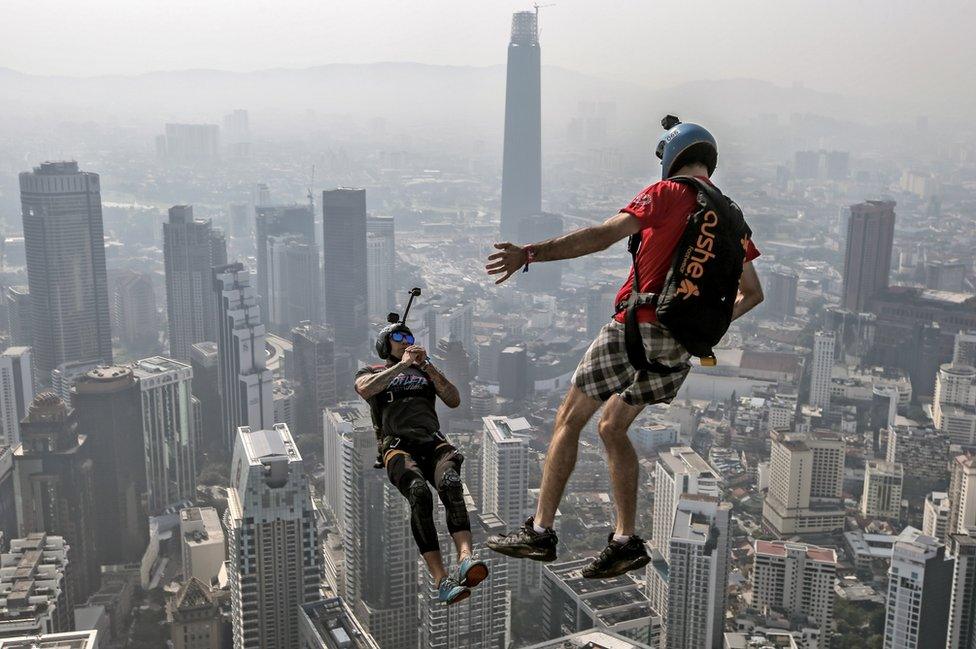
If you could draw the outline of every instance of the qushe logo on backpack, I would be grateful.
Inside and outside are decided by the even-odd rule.
[[[697,178],[676,176],[669,180],[686,185],[696,191],[698,207],[688,218],[660,294],[652,295],[638,293],[637,256],[641,239],[640,233],[633,235],[629,244],[634,266],[634,284],[625,319],[625,338],[629,360],[636,368],[658,372],[671,369],[648,361],[641,340],[636,318],[636,307],[649,304],[654,306],[658,321],[693,355],[702,359],[704,364],[714,364],[713,348],[728,330],[751,232],[738,206],[713,186]]]

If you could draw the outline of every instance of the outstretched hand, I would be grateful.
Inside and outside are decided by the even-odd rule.
[[[500,284],[525,265],[526,261],[526,255],[523,247],[507,242],[494,244],[495,248],[502,251],[489,255],[486,270],[489,275],[505,274],[494,282]]]

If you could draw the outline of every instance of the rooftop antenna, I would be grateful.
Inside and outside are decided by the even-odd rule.
[[[541,38],[541,28],[539,25],[539,9],[544,8],[555,6],[555,3],[541,4],[537,2],[533,4],[536,16],[537,36],[537,40]]]

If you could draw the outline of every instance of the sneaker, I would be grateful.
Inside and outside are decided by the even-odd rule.
[[[608,538],[608,544],[601,554],[582,570],[582,577],[594,579],[615,577],[644,566],[650,562],[650,558],[646,550],[644,540],[633,534],[626,543],[619,543],[612,538],[615,534],[611,533]]]
[[[471,593],[470,589],[459,584],[457,580],[449,576],[442,579],[438,585],[438,599],[447,605],[451,605],[462,601],[468,598]]]
[[[459,576],[458,581],[462,586],[470,588],[474,587],[481,583],[488,575],[489,571],[487,565],[481,560],[469,556],[460,562],[458,569]]]
[[[533,518],[529,518],[524,525],[515,531],[505,535],[490,537],[487,542],[487,546],[494,551],[507,556],[518,558],[526,558],[546,562],[550,562],[556,559],[556,546],[558,542],[555,532],[550,528],[541,533],[534,531]]]

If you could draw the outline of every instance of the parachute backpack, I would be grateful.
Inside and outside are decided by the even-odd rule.
[[[665,374],[681,370],[683,366],[671,367],[647,359],[640,333],[636,314],[638,306],[653,306],[657,319],[690,354],[699,358],[702,365],[715,365],[714,348],[729,328],[751,231],[737,205],[712,185],[695,177],[665,177],[689,187],[696,193],[697,208],[689,215],[660,294],[640,293],[637,259],[641,238],[640,231],[631,236],[627,244],[633,263],[633,284],[630,298],[619,307],[625,311],[625,346],[629,361],[636,369]],[[661,123],[668,130],[661,143],[682,145],[682,150],[699,143],[714,145],[714,139],[701,126],[682,124],[674,116],[668,116]],[[666,146],[658,146],[658,155],[665,164],[663,174],[669,174],[682,151],[668,151]]]

